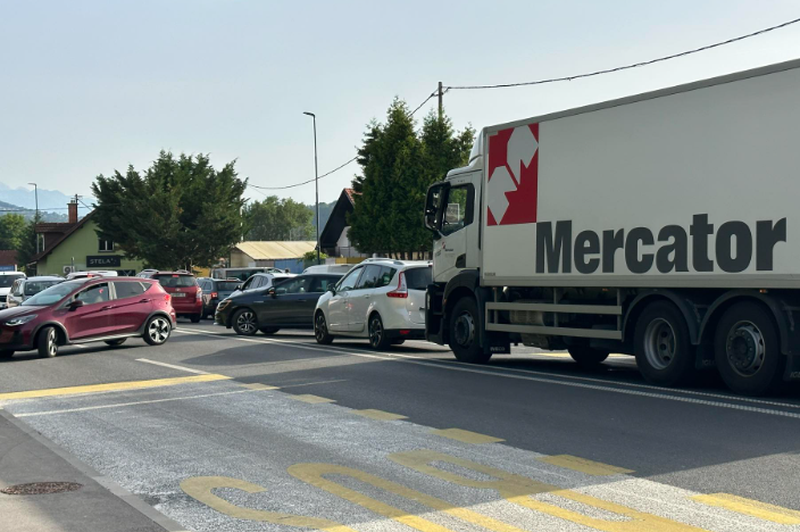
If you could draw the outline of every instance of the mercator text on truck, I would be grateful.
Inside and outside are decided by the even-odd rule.
[[[800,197],[800,61],[793,61],[580,108],[483,128],[465,168],[452,169],[444,180],[429,187],[425,208],[425,226],[433,232],[433,283],[427,288],[427,339],[451,346],[458,360],[485,364],[493,354],[509,353],[512,342],[552,350],[566,350],[581,365],[598,365],[612,352],[634,355],[644,378],[655,385],[674,386],[690,381],[701,370],[717,370],[732,391],[759,396],[777,391],[785,381],[800,380],[800,215],[796,214]]]

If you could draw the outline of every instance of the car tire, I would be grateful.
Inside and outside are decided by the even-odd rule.
[[[264,334],[270,336],[276,334],[280,329],[277,327],[263,327],[259,330]]]
[[[379,314],[374,313],[369,317],[368,328],[369,342],[371,347],[376,350],[384,350],[390,347],[392,342],[388,337],[386,331],[383,326],[382,320]]]
[[[192,323],[198,323],[201,321],[202,317],[202,315],[200,314],[190,315],[190,319]]]
[[[317,313],[314,322],[314,332],[317,343],[324,345],[329,345],[333,342],[334,338],[328,331],[324,313],[321,311]]]
[[[590,368],[594,368],[598,366],[609,357],[609,351],[600,350],[585,346],[575,346],[570,348],[569,349],[569,353],[573,360],[583,367]]]
[[[121,339],[108,340],[104,342],[109,346],[114,347],[115,347],[119,346],[126,342],[127,338],[123,338]]]
[[[491,353],[484,353],[483,349],[478,340],[480,320],[477,304],[471,297],[463,297],[455,303],[449,325],[449,345],[458,361],[469,363],[483,364],[489,361],[492,355]]]
[[[3,350],[1,351],[0,352],[0,360],[4,360],[11,359],[16,351],[10,350]]]
[[[165,316],[158,315],[150,318],[147,323],[144,330],[143,338],[146,343],[152,346],[156,346],[164,344],[170,337],[172,330],[172,326],[169,319]]]
[[[723,380],[730,389],[739,394],[755,396],[772,394],[780,391],[787,358],[781,354],[778,330],[771,313],[763,306],[755,302],[746,301],[735,304],[725,311],[716,326],[714,347],[716,367]]]
[[[37,348],[39,356],[43,358],[54,358],[58,353],[58,334],[55,327],[47,326],[40,330],[37,336]]]
[[[637,365],[644,378],[651,384],[668,387],[672,387],[687,383],[695,374],[695,350],[690,342],[688,325],[681,312],[673,303],[666,301],[657,301],[647,306],[637,321],[634,338],[634,346]]]
[[[255,312],[247,308],[237,310],[233,315],[232,320],[232,327],[237,334],[245,336],[252,336],[256,334],[259,328]]]

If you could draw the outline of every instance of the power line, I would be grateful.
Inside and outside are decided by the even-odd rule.
[[[37,210],[34,208],[30,209],[22,208],[17,208],[13,209],[0,209],[0,213],[13,213],[30,212],[34,212]],[[67,207],[59,207],[55,208],[43,208],[37,209],[41,212],[47,212],[67,210],[70,209]],[[91,207],[84,207],[80,206],[77,208],[81,209],[82,208],[91,210]]]
[[[573,75],[525,82],[481,85],[447,86],[447,90],[472,90],[506,88],[547,84],[597,76],[650,65],[693,54],[741,41],[795,24],[800,22],[800,17],[786,22],[750,33],[719,42],[693,49],[649,60],[621,66]]]

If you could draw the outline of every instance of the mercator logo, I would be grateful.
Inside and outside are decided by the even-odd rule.
[[[500,131],[488,139],[488,168],[487,221],[489,226],[535,223],[537,220],[539,124],[530,124]]]

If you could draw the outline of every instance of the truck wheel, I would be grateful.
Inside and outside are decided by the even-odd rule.
[[[728,387],[735,392],[747,395],[763,395],[778,391],[787,359],[781,354],[777,328],[771,315],[762,305],[754,302],[741,302],[733,305],[723,314],[717,325],[714,344],[716,365],[721,376]]]
[[[55,327],[50,326],[42,328],[37,337],[37,347],[39,356],[43,358],[51,358],[56,356],[58,352],[58,336]]]
[[[584,346],[576,346],[569,349],[569,353],[573,360],[583,367],[596,367],[609,357],[609,352]]]
[[[671,387],[684,383],[692,377],[695,372],[692,346],[690,342],[688,327],[679,309],[672,303],[665,301],[659,301],[649,305],[640,316],[636,325],[634,342],[637,366],[646,380],[652,384]]]
[[[455,304],[450,322],[449,339],[449,344],[457,360],[463,362],[481,364],[488,362],[492,355],[484,352],[479,342],[479,329],[481,322],[476,301],[469,297],[464,297]]]

